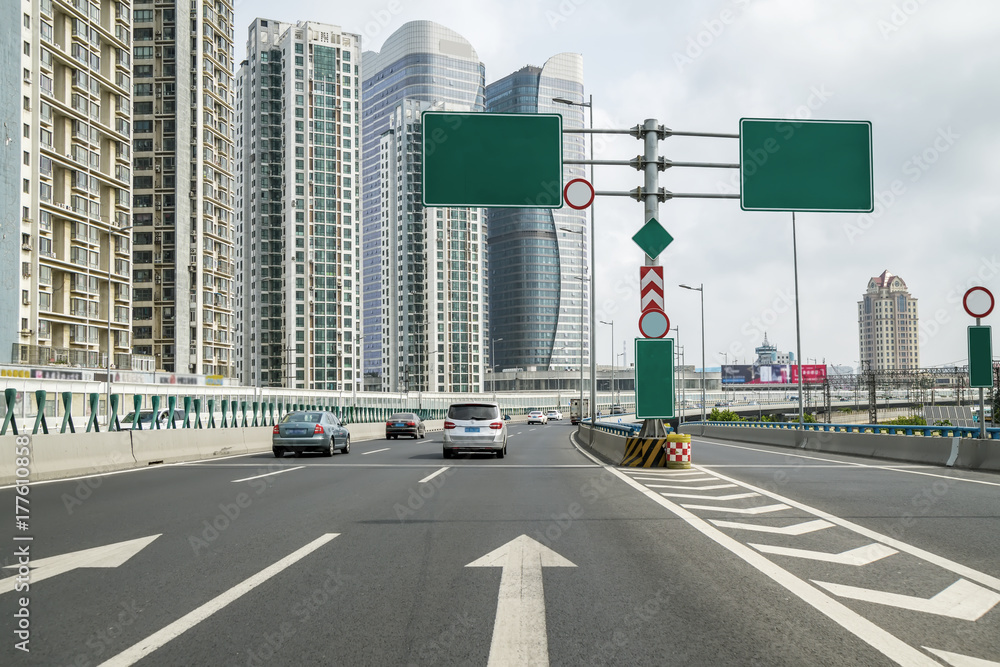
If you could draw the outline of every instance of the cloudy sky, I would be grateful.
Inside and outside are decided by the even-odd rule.
[[[409,20],[435,20],[465,36],[478,52],[490,83],[526,64],[542,65],[553,53],[583,53],[587,93],[594,97],[596,128],[626,128],[652,117],[673,130],[737,133],[740,117],[870,120],[873,124],[875,211],[871,214],[798,214],[797,219],[803,358],[854,366],[859,358],[857,306],[869,278],[887,270],[902,277],[919,302],[921,366],[966,364],[966,326],[974,322],[962,309],[961,295],[969,285],[984,285],[1000,295],[1000,26],[1000,4],[986,0],[751,0],[639,2],[628,0],[406,0],[339,2],[242,0],[236,4],[237,59],[245,52],[246,27],[257,16],[285,21],[314,20],[336,24],[364,36],[364,48],[378,50],[388,35]],[[796,349],[791,214],[741,211],[738,200],[673,200],[661,205],[659,219],[676,240],[660,257],[667,278],[666,313],[678,329],[687,362],[701,364],[699,294],[677,288],[677,283],[705,284],[706,366],[751,361],[764,332],[782,351]],[[597,201],[597,319],[614,320],[615,348],[638,335],[638,270],[644,255],[630,239],[644,221],[641,203],[625,198],[602,198]],[[738,162],[737,139],[674,138],[661,142],[661,154],[675,160]],[[735,170],[677,169],[663,173],[660,184],[673,192],[737,192]],[[595,181],[599,190],[629,190],[641,185],[640,173],[625,167],[597,167]],[[639,140],[608,137],[595,144],[598,159],[630,159],[642,151]],[[598,325],[598,363],[611,363],[610,327]]]

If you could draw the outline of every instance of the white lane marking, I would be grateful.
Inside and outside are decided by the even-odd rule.
[[[880,466],[862,463],[848,462],[788,452],[779,452],[751,447],[736,445],[699,438],[698,442],[717,446],[740,449],[780,456],[822,461],[830,463],[836,463],[850,467],[859,467],[892,472],[896,472],[933,477],[949,480],[1000,487],[1000,482],[994,482],[925,472],[915,469],[915,466],[893,465]],[[693,466],[702,470],[703,466],[699,465]],[[813,466],[801,466],[806,469]],[[706,472],[708,467],[704,467]]]
[[[623,470],[624,474],[635,475],[648,475],[660,478],[699,477],[704,478],[707,473],[703,471],[687,471],[683,472],[663,471],[662,473],[647,469],[633,470]]]
[[[126,667],[135,663],[225,607],[261,584],[338,536],[338,533],[327,533],[221,594],[150,636],[103,663],[99,667]]]
[[[996,662],[949,652],[924,646],[923,648],[943,659],[954,667],[1000,667],[1000,662]]]
[[[881,544],[875,543],[848,550],[837,554],[808,550],[750,543],[749,545],[765,553],[854,566],[863,566],[898,553],[896,550]]]
[[[716,496],[700,494],[687,494],[668,492],[660,492],[661,495],[672,498],[685,498],[718,501],[725,501],[743,499],[760,496],[760,494],[754,493],[747,493],[733,494],[722,496]]]
[[[30,563],[30,584],[80,568],[112,568],[120,566],[162,534],[145,537],[35,560]],[[0,594],[15,590],[19,575],[0,580]],[[4,566],[8,569],[19,568],[18,564]],[[22,582],[26,581],[26,577],[20,577]]]
[[[793,536],[798,536],[827,528],[833,527],[835,524],[819,519],[817,519],[796,524],[781,527],[766,525],[754,524],[750,524],[720,520],[710,520],[711,523],[719,527]]]
[[[383,449],[379,449],[361,453],[362,456],[381,452],[386,451],[387,451],[391,448],[381,448]]]
[[[976,621],[993,608],[1000,600],[1000,594],[963,579],[960,579],[929,599],[832,583],[813,580],[814,583],[841,597],[890,606],[969,621]]]
[[[769,560],[762,555],[710,525],[701,518],[639,484],[609,465],[609,470],[645,496],[682,519],[699,532],[734,554],[843,627],[898,664],[908,667],[940,667],[940,664],[823,592]]]
[[[848,468],[856,467],[859,464],[848,464],[809,464],[806,466],[803,464],[700,464],[700,467],[710,470],[717,468],[798,468],[808,467],[809,469]],[[911,464],[905,465],[892,466],[896,468],[929,469],[937,467],[930,465]]]
[[[268,476],[280,474],[287,472],[304,468],[306,466],[295,466],[297,467],[288,468],[273,472],[245,478],[243,478],[236,480],[232,480],[232,483],[234,483],[252,480]]]
[[[957,459],[959,452],[960,438],[956,436],[952,440],[952,446],[949,458],[947,462],[945,466],[952,467]]]
[[[645,481],[667,481],[684,484],[693,483],[716,482],[718,478],[710,477],[703,477],[684,479],[674,479],[662,476],[650,476],[630,475],[633,479]]]
[[[707,490],[715,490],[727,488],[739,488],[734,484],[724,484],[701,486],[694,486],[688,487],[675,485],[655,484],[646,484],[647,487],[661,489],[670,489],[698,491]]]
[[[488,663],[488,667],[506,667],[510,665],[531,665],[541,667],[549,665],[542,567],[577,567],[572,562],[526,535],[522,535],[465,566],[467,567],[502,567],[496,615]]]
[[[789,505],[783,504],[779,504],[748,508],[736,508],[709,506],[686,504],[680,506],[690,509],[696,509],[714,511],[722,511],[732,513],[754,515],[761,514],[790,509]]]
[[[860,525],[755,486],[717,473],[719,478],[736,483],[746,488],[802,510],[859,534],[936,565],[963,577],[1000,591],[1000,579],[916,547],[864,527]]]
[[[418,481],[418,483],[424,483],[428,482],[432,479],[438,475],[443,473],[449,469],[449,465],[444,467],[442,467],[435,472]]]

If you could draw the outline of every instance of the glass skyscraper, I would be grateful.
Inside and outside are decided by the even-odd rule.
[[[425,208],[422,204],[421,113],[425,110],[479,112],[484,110],[485,69],[469,42],[455,32],[427,20],[406,23],[387,39],[380,52],[366,52],[363,57],[363,137],[362,150],[364,374],[365,389],[387,391],[478,391],[482,389],[487,327],[487,267],[484,210],[475,208]]]
[[[587,276],[589,232],[587,212],[564,207],[560,209],[510,208],[487,209],[488,223],[490,330],[497,358],[490,363],[494,369],[519,368],[545,370],[580,369],[583,342],[583,365],[589,364],[589,296],[584,284]],[[551,57],[543,67],[527,66],[489,85],[486,90],[487,111],[503,113],[558,113],[562,115],[564,129],[584,127],[584,108],[555,102],[554,97],[583,103],[583,62],[580,54],[562,53]],[[564,160],[581,160],[585,158],[584,141],[581,134],[563,134]],[[585,176],[584,167],[577,165],[565,165],[564,182]]]

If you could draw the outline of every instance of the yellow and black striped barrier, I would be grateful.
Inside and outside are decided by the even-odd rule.
[[[626,439],[626,447],[624,456],[620,465],[624,467],[666,467],[665,447],[668,440],[662,438],[644,438],[634,437]]]

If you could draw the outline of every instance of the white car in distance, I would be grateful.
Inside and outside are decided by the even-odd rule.
[[[538,411],[533,411],[528,414],[527,424],[540,424],[544,425],[548,423],[548,419],[544,412]]]

